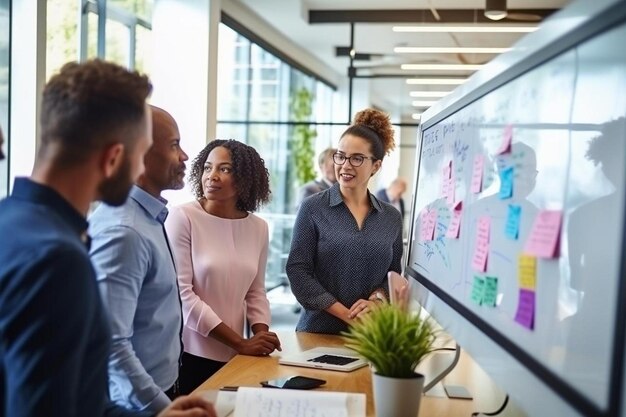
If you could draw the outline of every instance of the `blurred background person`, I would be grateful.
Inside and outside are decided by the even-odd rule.
[[[333,158],[337,183],[330,188],[304,200],[296,218],[290,252],[287,262],[286,269],[293,293],[303,308],[296,330],[311,332],[336,334],[346,330],[350,321],[365,315],[374,307],[373,303],[387,299],[388,290],[387,275],[389,271],[400,272],[403,247],[402,238],[402,220],[399,211],[389,204],[379,201],[368,189],[369,180],[380,170],[383,158],[395,147],[393,130],[388,115],[376,110],[368,109],[357,113],[353,123],[342,135]]]
[[[403,219],[405,214],[405,204],[402,196],[406,190],[407,186],[406,181],[402,178],[398,177],[391,182],[387,188],[380,189],[376,194],[379,200],[389,203],[397,209],[401,214]]]
[[[165,110],[151,106],[153,143],[144,158],[144,170],[133,187],[125,204],[116,208],[102,203],[90,218],[90,233],[92,240],[90,255],[96,271],[101,297],[107,310],[112,332],[112,347],[109,359],[109,392],[111,400],[130,409],[160,411],[178,396],[179,363],[182,352],[182,316],[175,264],[163,225],[168,214],[167,201],[160,196],[164,190],[184,188],[185,161],[189,158],[180,146],[180,135],[176,121]]]
[[[321,178],[309,182],[305,184],[300,188],[298,198],[296,203],[296,207],[299,207],[304,199],[329,188],[337,181],[335,174],[335,169],[333,161],[333,155],[337,150],[334,148],[327,148],[318,155],[318,166],[321,174]]]
[[[207,145],[193,161],[189,182],[198,200],[173,208],[165,224],[178,265],[178,277],[183,308],[184,327],[183,332],[184,350],[180,375],[180,388],[182,393],[188,393],[197,387],[237,354],[265,356],[280,348],[280,343],[275,333],[269,331],[271,316],[265,289],[265,274],[269,239],[267,222],[252,213],[270,199],[269,174],[261,158],[254,148],[234,140],[214,140]],[[250,338],[243,337],[246,317],[254,335]]]

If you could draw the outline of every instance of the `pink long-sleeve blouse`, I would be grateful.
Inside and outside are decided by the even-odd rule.
[[[250,325],[258,323],[270,324],[270,309],[265,290],[265,274],[268,246],[268,228],[265,221],[251,213],[243,219],[225,219],[208,214],[197,200],[174,208],[170,212],[165,225],[176,261],[184,321],[183,336],[185,352],[217,361],[226,362],[236,355],[236,351],[208,335],[221,321],[242,336],[246,314]]]

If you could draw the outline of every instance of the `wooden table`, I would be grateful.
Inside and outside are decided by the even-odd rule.
[[[309,368],[279,365],[278,360],[281,354],[298,352],[318,346],[338,346],[342,344],[341,339],[337,336],[297,332],[281,332],[279,336],[282,346],[283,352],[276,352],[267,357],[258,357],[238,355],[197,389],[196,391],[216,390],[224,386],[239,386],[260,387],[260,381],[278,378],[297,374],[327,380],[326,384],[316,390],[339,391],[361,393],[365,393],[367,397],[366,406],[366,417],[375,417],[371,380],[370,368],[366,367],[350,372],[327,371]],[[450,417],[466,417],[470,416],[474,406],[474,402],[470,400],[457,400],[440,397],[423,396],[421,403],[419,417],[443,416]],[[456,367],[462,366],[467,359],[462,356],[460,364]],[[468,372],[461,372],[462,376]],[[459,383],[458,379],[453,383]]]

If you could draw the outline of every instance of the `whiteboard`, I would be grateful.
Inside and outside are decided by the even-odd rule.
[[[470,102],[453,110],[445,109],[423,121],[414,195],[407,273],[482,332],[482,338],[488,337],[582,415],[615,415],[622,392],[621,365],[624,354],[624,296],[621,280],[623,274],[626,167],[626,22],[607,28],[486,92]],[[519,309],[526,306],[520,299],[519,256],[528,252],[534,221],[547,210],[562,213],[555,258],[537,257],[534,290],[534,319],[530,324]],[[489,220],[489,240],[485,272],[475,265],[480,219]],[[498,286],[486,304],[478,301],[476,294],[483,290],[486,277]],[[448,233],[453,228],[454,206],[461,202],[458,238]],[[512,237],[510,210],[520,211],[516,237]],[[454,327],[454,318],[444,317],[443,326]],[[500,154],[508,136],[512,140],[509,149]],[[472,189],[479,171],[481,190]],[[482,168],[476,172],[477,158],[483,158]],[[474,340],[474,349],[480,349],[480,340]],[[502,177],[512,173],[510,182]]]

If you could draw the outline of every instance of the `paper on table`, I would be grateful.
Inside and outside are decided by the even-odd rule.
[[[533,224],[529,238],[525,246],[525,253],[544,258],[553,258],[558,256],[562,214],[562,210],[542,210],[537,215]]]
[[[484,166],[484,155],[476,155],[474,158],[472,174],[471,185],[471,189],[472,193],[480,193],[482,190],[483,166]]]
[[[327,417],[348,417],[365,416],[365,395],[339,392],[320,391],[316,392],[308,391],[256,388],[240,387],[237,393],[235,412],[234,417],[308,417],[312,416]]]

